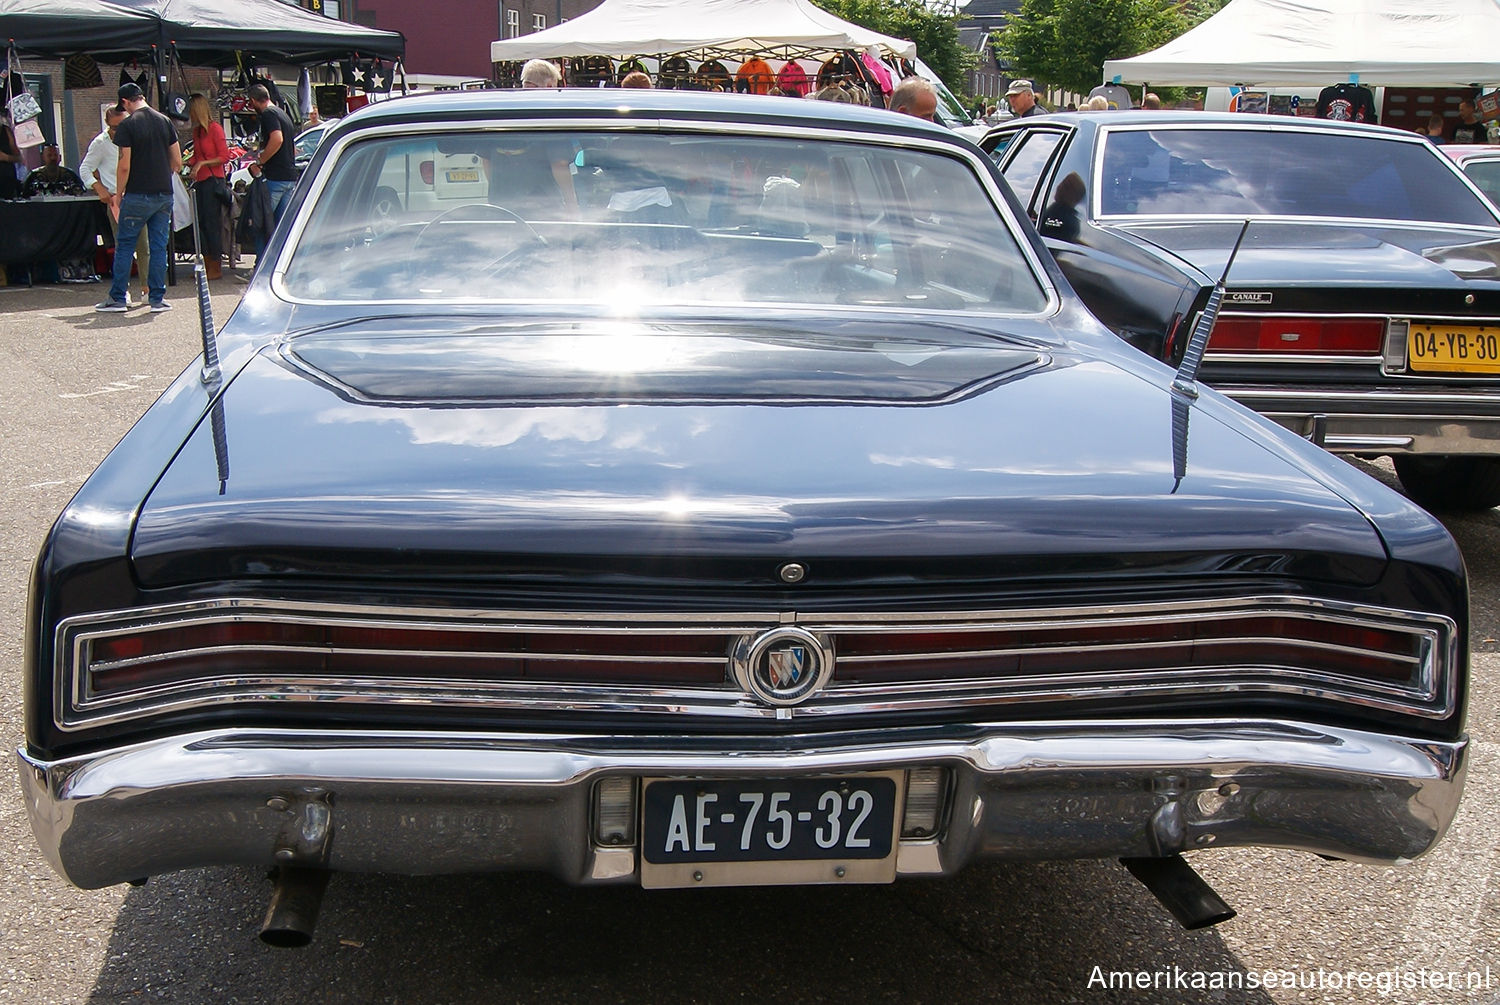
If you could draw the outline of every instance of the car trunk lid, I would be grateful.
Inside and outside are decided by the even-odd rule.
[[[289,340],[261,352],[238,374],[159,480],[139,515],[131,554],[145,586],[260,579],[354,582],[372,588],[437,582],[575,589],[635,585],[681,592],[687,602],[722,589],[784,588],[776,572],[787,561],[807,565],[805,590],[874,588],[920,593],[940,584],[1020,584],[1121,575],[1274,576],[1374,581],[1385,565],[1383,545],[1363,515],[1309,473],[1233,428],[1245,419],[1213,401],[1187,412],[1158,384],[1112,363],[1043,343],[935,326],[864,323],[807,330],[737,326],[490,327],[446,322],[372,324]]]

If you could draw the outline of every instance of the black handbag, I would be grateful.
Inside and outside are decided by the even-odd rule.
[[[325,120],[339,118],[348,114],[347,104],[348,88],[342,84],[321,84],[314,86],[315,104],[320,117]]]
[[[174,45],[168,47],[166,72],[167,78],[167,89],[164,96],[164,112],[172,119],[183,122],[189,121],[190,117],[188,112],[189,96],[186,92],[187,85],[186,78]],[[176,71],[177,89],[172,88],[172,78],[174,66]]]

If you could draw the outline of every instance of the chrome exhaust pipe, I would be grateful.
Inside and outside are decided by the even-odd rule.
[[[275,885],[268,911],[259,934],[261,940],[268,945],[279,948],[299,948],[310,944],[321,904],[331,873],[322,869],[283,866],[279,868],[274,880]]]
[[[1234,918],[1237,913],[1225,903],[1178,853],[1166,857],[1148,858],[1121,858],[1121,862],[1171,913],[1186,930],[1195,930],[1212,926]]]

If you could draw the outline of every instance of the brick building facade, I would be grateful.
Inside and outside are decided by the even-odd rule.
[[[343,14],[350,20],[366,26],[402,32],[406,39],[405,67],[409,73],[457,76],[488,80],[491,75],[490,42],[503,38],[517,37],[545,29],[594,9],[601,0],[444,0],[439,5],[426,0],[344,0]]]

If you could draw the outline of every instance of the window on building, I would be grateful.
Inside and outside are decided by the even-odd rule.
[[[547,26],[547,22],[546,15],[542,14],[533,14],[532,21],[532,31],[538,31],[545,30]]]
[[[519,36],[520,32],[520,11],[516,9],[505,9],[504,13],[505,17],[504,32],[505,38],[515,38]]]

